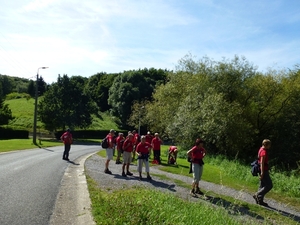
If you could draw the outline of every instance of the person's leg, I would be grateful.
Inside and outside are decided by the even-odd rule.
[[[197,180],[199,181],[196,183],[196,189],[195,193],[203,195],[204,193],[200,190],[199,186],[199,182],[201,179],[203,172],[203,166],[204,168],[203,164],[201,167],[199,164],[199,176]]]
[[[157,156],[158,160],[158,163],[161,164],[161,150],[158,150]]]
[[[103,172],[110,174],[111,174],[111,170],[110,172],[109,169],[108,170],[110,160],[114,159],[113,158],[113,149],[111,148],[107,148],[106,151],[106,157],[107,159],[105,163],[105,171]]]
[[[137,162],[137,170],[139,173],[139,177],[141,180],[142,176],[142,159],[138,159]]]
[[[68,160],[69,158],[70,145],[69,144],[65,144],[65,148],[63,156],[63,160],[64,159]]]
[[[193,176],[193,180],[191,194],[195,194],[196,188],[199,182],[200,167],[199,164],[193,163],[192,164]]]
[[[264,197],[273,187],[273,184],[268,171],[265,171],[264,174],[263,179],[260,180],[260,186],[258,192],[256,194],[259,205],[261,203],[263,203]]]

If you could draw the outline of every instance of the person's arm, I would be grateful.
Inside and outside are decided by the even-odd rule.
[[[192,149],[191,149],[188,151],[187,152],[188,157],[192,158],[191,152],[192,154]]]
[[[261,170],[260,179],[262,179],[264,175],[264,168],[265,156],[262,156],[261,159],[260,166]]]

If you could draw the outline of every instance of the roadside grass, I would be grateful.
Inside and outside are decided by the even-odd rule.
[[[0,140],[0,152],[6,152],[18,150],[23,150],[37,148],[51,147],[55,146],[59,146],[63,145],[62,142],[47,140],[41,140],[38,144],[37,146],[33,144],[32,139],[11,139],[7,140]]]
[[[229,215],[228,212],[220,207],[217,208],[211,205],[200,202],[189,202],[179,198],[171,194],[163,193],[154,189],[136,187],[129,189],[120,188],[120,189],[112,192],[104,191],[97,187],[97,183],[87,176],[89,191],[92,203],[92,213],[97,224],[170,224],[195,224],[196,221],[201,221],[201,224],[224,224],[228,225],[233,224],[255,224],[257,223],[237,220]]]

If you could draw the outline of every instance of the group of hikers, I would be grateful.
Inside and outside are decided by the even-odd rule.
[[[137,169],[139,173],[139,179],[142,180],[142,173],[143,163],[145,166],[145,170],[147,174],[147,179],[151,180],[152,179],[149,173],[149,160],[152,150],[154,158],[153,162],[161,165],[161,149],[162,141],[158,133],[155,133],[154,136],[149,132],[145,135],[139,135],[135,130],[129,131],[126,138],[123,133],[119,133],[117,137],[115,132],[112,128],[106,138],[108,141],[108,146],[106,149],[106,160],[104,173],[111,174],[111,172],[108,167],[109,167],[109,163],[113,158],[116,149],[117,153],[116,164],[122,164],[122,176],[124,177],[133,175],[130,171],[130,164],[137,159]],[[122,155],[123,162],[120,161]]]
[[[104,172],[107,174],[113,174],[109,169],[109,164],[115,153],[115,148],[117,152],[116,164],[122,164],[122,176],[124,177],[133,175],[130,171],[130,165],[135,159],[137,155],[137,170],[139,174],[139,180],[142,180],[142,169],[144,163],[148,181],[152,179],[149,172],[149,161],[152,149],[154,159],[152,163],[161,164],[161,146],[163,143],[157,132],[153,135],[148,131],[146,135],[139,135],[135,130],[129,131],[126,137],[120,132],[116,138],[116,131],[112,129],[106,137],[109,146],[106,149],[106,159]],[[257,192],[253,196],[256,203],[263,206],[269,206],[264,200],[264,197],[273,187],[272,181],[269,173],[268,152],[271,146],[271,141],[268,139],[264,139],[258,153],[258,161],[260,166],[259,175],[259,187]],[[193,175],[192,190],[189,192],[193,195],[197,194],[201,195],[205,194],[199,189],[199,182],[202,176],[204,164],[203,158],[205,157],[206,153],[203,140],[198,138],[195,142],[194,146],[189,150],[187,152],[188,159],[191,164],[191,168]],[[63,160],[69,160],[69,152],[73,139],[69,129],[61,136],[61,139],[65,145],[63,156]],[[169,146],[168,163],[169,163],[171,159],[176,163],[176,161],[178,150],[176,146]],[[121,163],[121,155],[123,159]]]

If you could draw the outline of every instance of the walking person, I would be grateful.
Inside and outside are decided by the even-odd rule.
[[[253,197],[258,205],[267,206],[269,205],[264,201],[264,196],[273,188],[273,184],[271,178],[269,174],[269,169],[268,160],[269,162],[268,153],[269,148],[270,150],[271,145],[271,141],[268,139],[264,139],[262,143],[262,145],[258,152],[258,159],[260,166],[260,174],[259,179],[260,179],[258,191],[256,193]]]
[[[155,133],[151,143],[153,148],[154,162],[154,163],[161,164],[160,155],[161,157],[161,147],[162,141],[159,137],[159,134],[157,133]]]
[[[137,169],[139,173],[139,180],[142,180],[142,170],[143,164],[145,164],[145,168],[147,175],[147,179],[150,180],[152,179],[149,172],[149,156],[151,152],[152,145],[146,142],[146,138],[143,134],[141,137],[141,142],[137,145],[136,150],[138,157]]]
[[[192,164],[193,178],[192,189],[190,193],[193,195],[198,194],[203,195],[204,193],[200,190],[199,186],[199,182],[201,179],[203,171],[204,164],[203,159],[205,157],[206,153],[206,151],[203,146],[204,144],[203,140],[199,139],[197,139],[194,146],[187,152],[188,157],[192,158],[191,159]]]
[[[63,141],[64,145],[64,150],[62,159],[65,160],[69,161],[69,154],[71,147],[72,142],[73,144],[73,138],[69,128],[65,131],[67,132],[64,132],[60,138]]]
[[[121,160],[120,159],[123,152],[123,144],[125,140],[124,135],[123,133],[119,133],[118,137],[116,139],[117,156],[116,160],[116,164],[122,164]]]
[[[134,145],[133,141],[133,134],[131,133],[129,133],[123,144],[123,159],[122,172],[122,176],[125,177],[128,175],[128,176],[132,176],[133,174],[129,171],[129,167],[132,159],[132,153]],[[126,168],[126,174],[125,171],[125,166]]]
[[[114,159],[113,158],[114,144],[114,140],[115,132],[112,128],[109,133],[106,137],[108,141],[108,148],[106,148],[106,157],[105,168],[104,172],[107,174],[112,174],[112,172],[108,169],[110,160]]]

